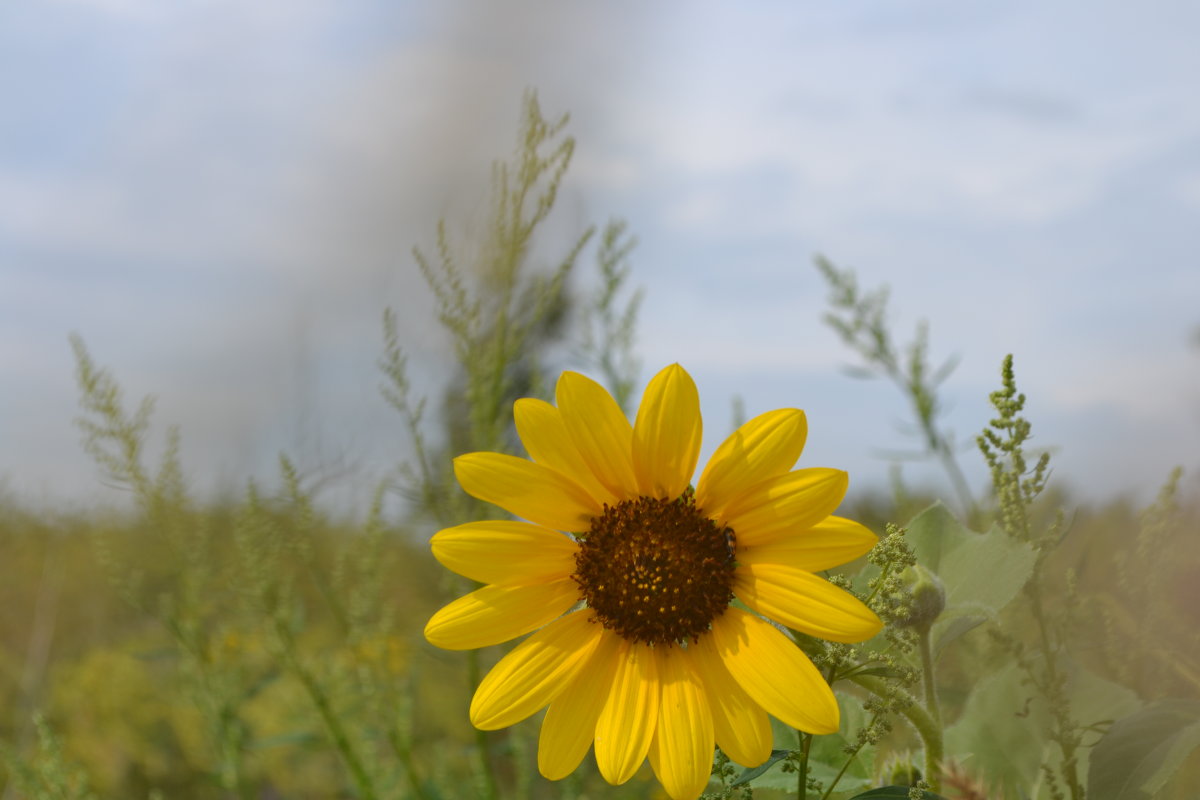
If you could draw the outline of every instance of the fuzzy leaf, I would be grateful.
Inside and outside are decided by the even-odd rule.
[[[1036,778],[1042,762],[1045,734],[1049,722],[1040,703],[1035,700],[1035,690],[1023,683],[1024,673],[1014,664],[1008,664],[978,682],[969,696],[959,720],[945,731],[946,752],[954,754],[955,758],[969,764],[999,790],[996,796],[1000,800],[1016,800],[1018,787],[1026,786]]]
[[[900,786],[889,786],[873,789],[856,795],[848,800],[908,800],[910,796],[910,787]],[[925,790],[922,794],[923,800],[946,800],[945,798],[932,792]]]
[[[905,673],[901,670],[895,667],[884,665],[860,669],[853,671],[853,676],[877,676],[887,678],[901,678]]]
[[[918,563],[938,576],[946,589],[946,608],[933,627],[934,648],[938,652],[953,640],[995,615],[1014,599],[1032,575],[1036,554],[1030,545],[1011,538],[995,527],[986,533],[976,533],[963,526],[945,506],[938,502],[921,512],[909,523],[906,540],[916,553]]]
[[[945,731],[945,750],[984,776],[988,783],[997,787],[996,800],[1020,800],[1036,779],[1045,763],[1057,771],[1061,762],[1059,747],[1049,740],[1050,720],[1045,708],[1045,699],[1027,682],[1025,672],[1012,662],[981,679],[974,687],[958,720]],[[1129,690],[1105,680],[1061,657],[1057,665],[1068,675],[1067,698],[1073,717],[1086,726],[1103,718],[1128,714],[1137,709],[1139,701]]]
[[[1092,800],[1148,800],[1163,787],[1186,757],[1200,747],[1200,702],[1184,700],[1162,700],[1115,722],[1095,746],[1091,754],[1088,776],[1089,796]]]
[[[755,767],[746,769],[729,785],[734,786],[739,786],[750,782],[766,772],[776,763],[787,757],[789,751],[785,750],[772,750],[769,758],[761,764]]]

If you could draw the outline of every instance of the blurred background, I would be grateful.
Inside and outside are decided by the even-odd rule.
[[[434,527],[495,514],[457,492],[446,469],[452,451],[506,445],[511,398],[470,398],[413,247],[438,264],[439,220],[461,262],[496,266],[493,164],[520,158],[526,92],[533,90],[547,120],[569,112],[575,156],[526,261],[547,275],[588,227],[622,219],[637,242],[615,309],[642,293],[633,349],[641,364],[632,395],[666,363],[681,362],[700,385],[707,456],[739,417],[789,405],[807,409],[810,433],[802,465],[848,469],[852,488],[843,512],[881,532],[939,496],[981,530],[992,523],[991,482],[973,439],[989,420],[1003,356],[1012,352],[1034,437],[1028,449],[1052,452],[1050,489],[1028,512],[1047,557],[1035,579],[1056,629],[1047,653],[1106,690],[1073,705],[1081,731],[1155,700],[1200,697],[1196,532],[1200,460],[1200,5],[1186,0],[969,3],[934,0],[826,3],[438,2],[275,0],[32,0],[0,4],[0,726],[0,799],[412,797],[573,798],[615,796],[589,764],[560,784],[536,778],[536,723],[485,736],[469,728],[467,698],[502,648],[455,654],[430,647],[420,632],[433,610],[471,587],[435,564],[425,543]],[[853,377],[860,359],[823,320],[831,298],[815,257],[854,270],[864,291],[890,285],[887,322],[901,351],[926,319],[931,365],[957,360],[938,398],[969,488],[950,487],[939,462],[901,458],[926,448],[910,428],[911,400],[886,381]],[[1009,713],[1033,702],[1013,660],[981,631],[940,668],[947,721],[983,725],[972,776],[1024,798],[1048,747],[1045,728]],[[144,394],[157,396],[151,452],[111,484],[81,444],[73,332],[123,389],[130,410]],[[565,303],[510,314],[566,336],[504,355],[508,388],[535,387],[539,369],[597,368],[579,344],[579,313],[601,293],[595,237],[570,276]],[[391,491],[365,522],[375,489],[413,459],[413,434],[381,395],[385,308],[392,308],[414,401],[428,397],[426,473],[416,469],[416,507]],[[1036,649],[1029,609],[1016,603],[987,630]],[[158,468],[166,424],[181,426],[181,474]],[[914,749],[900,730],[860,786],[883,780],[884,758]],[[645,768],[620,796],[661,798]],[[1193,797],[1200,756],[1194,753],[1173,797]],[[489,318],[474,333],[476,364],[491,358]],[[118,454],[140,456],[128,430],[103,442]],[[92,374],[93,424],[113,423],[96,405],[108,386]],[[891,493],[892,467],[900,460],[913,494]],[[971,713],[980,695],[1001,713]],[[989,747],[1008,772],[984,763]]]
[[[437,394],[448,354],[410,248],[433,249],[438,218],[467,232],[485,216],[491,160],[511,154],[524,89],[536,89],[548,117],[569,111],[578,151],[545,236],[551,252],[592,222],[623,217],[638,240],[630,284],[645,288],[636,344],[645,378],[678,360],[698,379],[708,423],[707,448],[729,429],[735,396],[749,414],[784,405],[806,408],[812,433],[803,464],[848,468],[854,489],[886,486],[890,451],[921,449],[895,425],[909,414],[902,396],[881,382],[855,381],[840,369],[856,359],[820,321],[828,291],[812,263],[816,253],[855,270],[864,286],[891,285],[897,331],[929,319],[933,359],[962,358],[944,391],[972,486],[980,492],[986,473],[971,450],[1004,354],[1012,351],[1039,447],[1055,449],[1056,481],[1086,500],[1150,496],[1174,465],[1200,467],[1200,106],[1195,102],[1200,6],[1186,1],[974,4],[941,1],[819,4],[444,2],[51,0],[0,5],[0,480],[6,492],[38,506],[111,499],[79,445],[69,332],[81,333],[98,362],[112,367],[130,397],[158,396],[158,420],[182,425],[188,480],[201,492],[235,488],[246,476],[270,474],[279,450],[331,475],[328,502],[358,508],[378,477],[405,455],[406,441],[378,393],[382,308],[395,307],[421,388]],[[937,486],[936,465],[907,466],[909,481]]]

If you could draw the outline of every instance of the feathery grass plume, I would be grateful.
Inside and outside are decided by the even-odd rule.
[[[1103,623],[1096,636],[1105,669],[1148,701],[1171,698],[1200,698],[1200,631],[1196,585],[1200,570],[1193,559],[1179,557],[1195,546],[1187,524],[1196,517],[1181,505],[1179,486],[1183,471],[1177,467],[1171,472],[1154,501],[1121,529],[1121,535],[1113,537],[1111,568],[1084,599],[1098,607]],[[1130,526],[1137,531],[1132,537],[1126,534]]]
[[[1032,468],[1028,465],[1024,447],[1031,437],[1032,424],[1021,415],[1026,399],[1024,394],[1018,392],[1015,381],[1012,355],[1007,355],[1001,367],[1002,388],[990,394],[990,401],[998,414],[976,440],[990,470],[998,520],[1007,534],[1023,541],[1032,541],[1035,536],[1029,516],[1029,508],[1045,488],[1049,477],[1050,453],[1042,453]],[[1045,539],[1040,544],[1049,544]]]
[[[576,306],[568,289],[580,255],[597,232],[593,225],[582,230],[563,254],[544,269],[535,264],[537,234],[550,215],[575,149],[575,138],[564,134],[569,118],[566,114],[553,121],[544,118],[535,93],[527,92],[522,103],[523,114],[516,152],[510,162],[497,161],[493,168],[490,213],[482,241],[452,242],[445,219],[438,223],[435,259],[416,247],[412,253],[433,296],[437,315],[451,342],[456,370],[442,400],[443,440],[435,452],[428,437],[427,400],[415,393],[409,378],[408,355],[402,343],[396,313],[389,308],[383,316],[384,354],[379,363],[386,380],[382,389],[385,399],[401,413],[413,446],[413,466],[402,466],[403,490],[417,510],[441,526],[482,517],[485,508],[456,489],[446,456],[479,449],[510,453],[518,446],[510,408],[519,396],[544,396],[548,387],[545,365],[567,335]],[[585,308],[582,354],[597,364],[616,390],[628,395],[638,367],[632,349],[639,295],[617,307],[629,275],[628,255],[636,243],[626,235],[624,222],[612,221],[604,228],[596,257],[602,286]]]
[[[427,399],[417,394],[409,378],[408,354],[401,341],[399,321],[391,309],[384,313],[384,354],[379,363],[385,378],[384,397],[400,412],[413,446],[412,464],[401,467],[402,491],[411,501],[414,520],[430,520],[441,528],[485,518],[487,505],[459,491],[450,468],[452,456],[469,451],[513,452],[518,445],[511,409],[516,398],[544,396],[549,388],[544,369],[567,337],[575,308],[567,286],[582,252],[597,232],[594,227],[585,228],[559,258],[540,270],[536,263],[536,239],[552,210],[575,147],[575,138],[564,134],[568,116],[548,121],[542,114],[536,95],[530,91],[524,98],[521,130],[513,160],[493,165],[490,212],[482,241],[453,242],[444,219],[439,223],[434,258],[416,248],[413,255],[433,295],[436,314],[452,345],[456,368],[441,405],[442,427],[440,441],[430,441]],[[626,236],[624,223],[613,221],[603,230],[596,258],[602,285],[590,304],[585,304],[584,344],[576,349],[595,362],[618,390],[628,394],[637,367],[631,351],[638,296],[618,307],[629,272],[627,260],[634,243]],[[532,778],[531,765],[519,753],[533,748],[516,733],[506,737],[509,758],[498,758],[492,743],[496,735],[476,732],[478,794],[492,799],[501,793],[496,773],[516,769],[515,782],[524,786]],[[477,650],[467,658],[470,686],[477,685],[483,668]],[[471,587],[459,578],[448,590],[457,594]]]
[[[32,758],[24,758],[0,745],[0,759],[4,763],[10,782],[10,789],[15,790],[25,800],[98,800],[92,790],[86,773],[79,765],[71,763],[64,754],[61,740],[41,713],[36,713],[32,719],[37,735],[37,748]]]
[[[257,797],[264,786],[276,785],[289,791],[287,760],[297,761],[299,752],[274,749],[264,754],[262,742],[326,740],[346,772],[330,789],[338,792],[349,786],[361,798],[384,797],[399,780],[408,782],[414,797],[423,797],[423,785],[414,772],[408,719],[403,710],[411,704],[403,678],[407,669],[396,617],[385,600],[388,574],[396,565],[386,551],[379,488],[363,533],[328,538],[328,522],[317,512],[295,466],[285,455],[280,458],[281,492],[268,498],[251,482],[243,503],[230,514],[198,511],[182,482],[177,435],[171,437],[163,467],[154,475],[143,464],[151,403],[144,401],[134,415],[125,412],[115,380],[93,364],[81,341],[75,341],[85,408],[93,414],[84,422],[89,448],[111,479],[132,491],[144,517],[142,534],[149,549],[166,545],[162,558],[170,568],[170,582],[127,583],[112,556],[111,542],[103,549],[127,598],[159,620],[175,645],[176,678],[204,721],[216,783],[234,797]],[[267,693],[298,696],[302,704],[284,712],[290,729],[278,730],[279,718],[262,718],[255,709]],[[312,783],[294,764],[288,769],[304,783]],[[307,755],[306,764],[327,764],[329,759]]]
[[[244,764],[247,729],[237,710],[248,689],[241,668],[213,654],[221,652],[214,638],[229,610],[216,570],[213,535],[209,521],[195,510],[181,479],[178,432],[171,428],[161,466],[155,475],[145,464],[145,449],[154,402],[145,397],[132,414],[125,408],[118,383],[107,371],[96,367],[80,336],[71,336],[84,415],[77,422],[85,434],[84,445],[114,487],[130,491],[141,514],[146,546],[161,551],[161,558],[178,569],[170,584],[150,583],[141,575],[127,573],[111,560],[113,542],[101,539],[98,546],[99,555],[112,569],[110,577],[129,601],[158,619],[175,643],[181,685],[204,718],[213,755],[217,784],[240,797],[250,796]]]
[[[1032,424],[1022,415],[1026,397],[1017,390],[1011,353],[1004,358],[1001,369],[1002,388],[991,393],[990,400],[997,413],[976,441],[990,469],[996,502],[995,516],[1002,530],[1014,539],[1033,544],[1037,553],[1032,576],[1023,589],[1036,633],[1028,644],[1004,630],[992,629],[993,636],[1007,650],[1039,694],[1050,719],[1049,737],[1058,747],[1062,761],[1056,765],[1042,763],[1043,778],[1053,798],[1060,800],[1065,790],[1073,800],[1083,800],[1084,790],[1080,774],[1080,761],[1085,729],[1073,713],[1068,687],[1074,667],[1066,650],[1072,630],[1071,603],[1065,604],[1068,613],[1052,616],[1048,607],[1053,590],[1047,577],[1046,563],[1064,533],[1065,519],[1061,510],[1050,525],[1038,531],[1031,522],[1031,506],[1048,484],[1050,455],[1043,452],[1031,468],[1025,448],[1032,435]]]
[[[632,270],[627,258],[638,242],[626,234],[626,224],[622,221],[610,221],[602,233],[596,258],[602,286],[584,309],[583,338],[579,353],[584,364],[594,366],[609,387],[616,402],[628,414],[631,410],[630,403],[640,366],[634,350],[637,315],[644,295],[640,289],[635,291],[620,304]]]
[[[856,377],[868,378],[883,376],[893,381],[909,400],[916,423],[915,433],[921,437],[927,454],[937,459],[947,474],[966,519],[972,520],[976,511],[976,502],[956,457],[957,446],[952,432],[941,427],[938,421],[943,409],[937,389],[950,375],[958,363],[958,357],[951,357],[935,370],[929,360],[928,322],[921,320],[911,343],[901,348],[894,340],[887,323],[888,288],[884,287],[868,292],[861,291],[853,271],[839,269],[825,257],[817,256],[815,264],[830,286],[830,310],[822,318],[865,363],[864,367],[847,369],[848,373]],[[913,454],[900,454],[900,458],[914,458]]]

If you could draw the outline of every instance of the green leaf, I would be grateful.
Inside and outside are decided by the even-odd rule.
[[[809,752],[808,775],[819,780],[828,788],[845,764],[850,763],[838,781],[835,796],[842,796],[870,785],[873,772],[874,749],[866,748],[852,757],[845,750],[855,739],[856,732],[865,726],[868,718],[858,699],[835,691],[841,714],[841,725],[838,733],[814,736]],[[771,788],[795,792],[798,779],[796,772],[786,772],[781,768],[773,768],[782,758],[775,758],[776,752],[786,756],[789,751],[798,747],[798,739],[795,731],[772,718],[776,745],[783,745],[786,749],[772,751],[772,758],[761,768],[754,768],[756,774],[748,778],[745,773],[737,777],[737,785],[751,781],[756,788]]]
[[[1073,717],[1078,722],[1086,726],[1122,718],[1132,714],[1143,707],[1143,703],[1132,690],[1126,687],[1103,678],[1066,657],[1059,656],[1059,665],[1068,672],[1068,699]]]
[[[1161,700],[1115,722],[1093,748],[1088,773],[1089,799],[1094,800],[1148,800],[1165,785],[1187,756],[1200,747],[1200,702],[1185,700]]]
[[[1057,769],[1062,760],[1058,745],[1049,740],[1050,721],[1043,696],[1027,682],[1025,672],[1011,662],[980,680],[968,697],[958,721],[945,731],[945,751],[983,775],[989,783],[998,786],[997,798],[1016,800],[1038,783],[1043,763]],[[1139,701],[1128,689],[1103,679],[1060,656],[1057,663],[1068,676],[1066,691],[1072,716],[1082,724],[1090,724],[1104,717],[1122,716],[1138,709]]]
[[[997,798],[1016,798],[1018,789],[1029,787],[1036,781],[1042,761],[1049,721],[1034,689],[1023,682],[1024,674],[1018,666],[1010,663],[979,681],[969,696],[958,721],[945,730],[945,751],[984,776],[989,784],[998,787]]]
[[[978,610],[975,614],[966,608],[958,608],[943,612],[935,624],[932,633],[934,637],[934,655],[936,659],[945,647],[966,633],[991,619],[995,614],[990,610]]]
[[[772,750],[769,758],[764,762],[758,766],[751,768],[747,768],[729,785],[734,786],[739,786],[748,783],[766,772],[776,763],[787,757],[789,751],[785,750]]]
[[[877,666],[858,669],[847,675],[839,676],[839,679],[861,676],[875,676],[889,678],[901,678],[905,673],[901,670],[895,667],[885,665]]]
[[[873,789],[854,796],[849,800],[908,800],[910,796],[910,787],[900,786],[889,786]],[[946,800],[946,798],[926,790],[922,792],[922,800]]]
[[[1011,538],[995,527],[986,533],[976,533],[963,526],[946,507],[938,502],[918,514],[907,526],[906,540],[916,553],[918,563],[938,576],[946,589],[946,608],[935,624],[932,632],[935,652],[939,653],[950,642],[992,617],[1012,601],[1031,577],[1037,554],[1030,545]]]

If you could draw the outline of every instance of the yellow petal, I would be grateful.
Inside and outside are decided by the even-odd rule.
[[[680,365],[674,364],[660,371],[646,388],[635,422],[633,434],[633,460],[640,492],[644,496],[673,499],[681,495],[690,483],[701,448],[702,427],[698,392],[692,379]]]
[[[658,662],[661,694],[659,717],[651,750],[651,763],[660,782],[673,800],[695,800],[708,784],[712,768],[714,737],[713,721],[702,683],[692,663],[694,657],[689,648],[656,648],[663,651]]]
[[[695,654],[695,664],[704,684],[706,695],[709,699],[717,745],[735,762],[746,767],[755,767],[767,760],[772,750],[773,736],[768,714],[744,692],[725,667],[716,649],[713,636],[702,636],[698,642],[690,648]]]
[[[546,527],[563,531],[583,531],[588,529],[592,518],[602,513],[602,507],[581,487],[557,471],[524,459],[492,452],[475,452],[454,458],[454,472],[463,489],[472,496],[500,507],[514,515]]]
[[[560,618],[534,634],[501,659],[484,678],[474,695],[470,708],[470,720],[478,729],[493,730],[509,726],[532,715],[552,701],[573,678],[598,647],[603,629],[588,611],[579,611]]]
[[[767,622],[738,608],[730,607],[714,621],[710,635],[717,653],[730,674],[753,700],[766,711],[791,727],[815,734],[836,733],[840,722],[839,710],[832,691],[814,665],[793,642]]]
[[[605,631],[596,650],[571,683],[549,706],[540,731],[538,753],[538,767],[542,775],[552,781],[564,778],[576,769],[591,746],[594,738],[598,719],[607,699],[615,671],[622,640],[616,635]]]
[[[571,441],[587,465],[602,485],[619,498],[626,499],[638,496],[638,488],[632,461],[632,427],[616,402],[600,384],[578,373],[567,371],[560,376],[556,388],[556,401]]]
[[[788,531],[780,529],[777,536],[757,536],[755,546],[745,546],[740,536],[737,541],[736,559],[740,564],[781,564],[813,572],[824,570],[849,562],[869,552],[878,542],[877,536],[860,523],[840,517],[829,517],[806,530]]]
[[[537,583],[569,575],[575,571],[575,555],[578,551],[578,543],[559,532],[527,523],[504,521],[483,521],[469,523],[441,530],[431,538],[431,550],[438,561],[454,572],[482,583],[512,585]]]
[[[580,600],[579,587],[571,577],[565,577],[555,581],[524,586],[486,586],[457,599],[435,613],[426,625],[424,633],[429,642],[441,648],[455,650],[472,649],[501,643],[538,629],[565,613]]]
[[[561,473],[580,485],[600,504],[616,505],[617,497],[600,483],[571,442],[559,410],[547,402],[533,398],[521,398],[514,403],[514,415],[518,433],[528,453],[534,461]]]
[[[841,502],[848,486],[848,476],[844,471],[824,468],[800,469],[765,481],[736,497],[726,507],[720,518],[735,531],[738,548],[756,546],[811,527],[831,514]]]
[[[644,761],[653,738],[659,711],[659,686],[656,661],[658,657],[655,649],[640,643],[624,641],[617,656],[617,666],[610,691],[597,723],[595,735],[595,757],[601,774],[610,784],[619,785],[627,781]]]
[[[764,480],[786,472],[792,468],[802,452],[807,433],[806,416],[800,409],[778,409],[757,416],[742,425],[720,445],[709,460],[697,484],[696,500],[698,506],[711,516],[716,516],[731,499]]]
[[[736,596],[755,611],[786,626],[821,639],[849,643],[864,641],[879,633],[883,622],[856,597],[814,574],[788,566],[776,564],[742,564],[735,570],[733,590]]]

